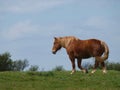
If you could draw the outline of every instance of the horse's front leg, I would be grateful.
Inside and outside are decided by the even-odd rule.
[[[82,71],[84,73],[88,73],[88,71],[81,66],[82,59],[77,58],[79,59],[77,59],[78,66]]]
[[[75,71],[75,58],[71,56],[69,56],[69,57],[71,61],[72,66],[72,70],[71,74],[73,74]]]

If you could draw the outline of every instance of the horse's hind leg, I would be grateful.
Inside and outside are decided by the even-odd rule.
[[[92,74],[96,72],[96,68],[99,66],[99,61],[95,60],[95,63],[94,68],[91,73],[92,73]]]
[[[106,69],[105,62],[101,62],[101,64],[103,71],[104,74],[107,73]]]

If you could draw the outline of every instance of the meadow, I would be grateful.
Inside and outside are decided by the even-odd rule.
[[[56,71],[38,72],[12,72],[0,72],[0,90],[120,90],[120,72],[118,71],[113,70],[109,70],[107,74],[103,74],[102,72],[98,70],[95,74],[89,74],[91,73],[86,74],[82,73],[83,72],[78,71],[74,74],[72,75],[71,76],[70,71]]]

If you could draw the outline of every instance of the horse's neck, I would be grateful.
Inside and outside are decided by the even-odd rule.
[[[61,39],[61,43],[60,41],[62,47],[66,48],[66,40],[65,39]]]
[[[61,46],[65,48],[67,48],[69,45],[73,40],[77,40],[77,38],[73,37],[64,37],[66,38],[62,38],[61,41]]]

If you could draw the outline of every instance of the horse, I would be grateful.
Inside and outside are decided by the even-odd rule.
[[[107,60],[109,55],[109,49],[107,44],[103,41],[96,39],[92,39],[82,40],[73,36],[65,36],[63,37],[54,37],[54,41],[52,49],[52,53],[55,54],[57,54],[55,53],[63,47],[64,48],[65,48],[71,62],[72,66],[72,70],[71,74],[73,74],[75,71],[75,59],[77,59],[77,64],[79,69],[80,68],[82,72],[87,73],[87,69],[83,68],[81,65],[81,63],[82,59],[86,59],[92,57],[96,58],[95,59],[95,62],[94,67],[91,73],[92,73],[92,74],[96,72],[96,68],[100,65],[98,64],[101,64],[103,71],[103,73],[107,73],[106,70],[105,60]]]

